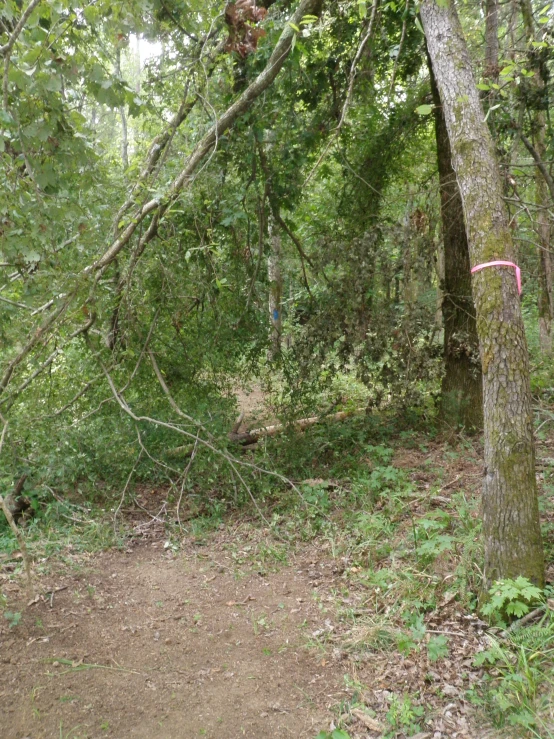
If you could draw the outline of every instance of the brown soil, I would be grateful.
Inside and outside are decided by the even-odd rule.
[[[455,564],[446,557],[437,559],[437,568],[445,567],[438,593],[444,599],[424,618],[429,635],[448,636],[448,658],[431,663],[425,647],[403,657],[391,642],[380,643],[379,628],[387,618],[375,590],[366,583],[364,571],[349,556],[332,557],[330,543],[322,539],[289,551],[258,526],[231,522],[202,540],[187,537],[177,552],[165,541],[164,522],[143,510],[164,511],[164,491],[151,489],[136,499],[145,504],[126,519],[135,532],[127,550],[89,555],[67,550],[58,557],[36,563],[38,599],[26,606],[20,578],[13,575],[14,562],[4,561],[0,581],[12,612],[22,612],[21,621],[11,629],[6,618],[0,621],[0,739],[93,739],[100,738],[187,739],[195,737],[267,739],[314,739],[320,730],[329,730],[340,716],[352,739],[382,738],[394,696],[413,695],[427,708],[423,731],[417,739],[482,739],[495,734],[481,725],[466,697],[466,690],[480,681],[484,673],[473,666],[473,654],[487,646],[482,622],[462,611],[448,586]],[[417,517],[427,495],[439,506],[455,491],[478,492],[482,472],[479,450],[450,458],[445,444],[433,443],[424,448],[396,450],[395,466],[406,469],[415,487],[410,515]],[[442,488],[435,492],[436,470],[441,469]],[[553,455],[541,447],[539,456]]]
[[[247,388],[238,388],[235,392],[239,409],[244,416],[241,426],[241,430],[248,430],[255,427],[274,424],[278,422],[274,412],[270,406],[265,393],[258,384],[255,384]]]
[[[64,562],[39,579],[40,596],[27,607],[18,583],[8,574],[1,575],[12,609],[23,612],[22,621],[10,630],[8,622],[0,623],[0,738],[11,739],[126,737],[173,739],[200,737],[267,739],[286,737],[314,739],[320,730],[332,727],[339,716],[346,721],[351,739],[382,738],[391,696],[418,693],[434,714],[419,739],[482,739],[486,732],[470,728],[475,723],[463,692],[481,676],[471,668],[471,657],[483,644],[483,636],[452,601],[429,618],[428,627],[450,635],[451,659],[431,666],[424,654],[406,659],[390,648],[373,651],[369,646],[375,635],[373,597],[347,557],[332,559],[327,545],[306,545],[284,564],[263,555],[267,532],[244,525],[211,535],[208,542],[190,542],[177,554],[163,540],[163,529],[148,529],[147,539],[126,550],[90,555],[65,554]],[[351,618],[344,618],[345,608],[370,619],[353,626]],[[371,710],[374,720],[360,708],[348,709],[352,701]]]
[[[108,551],[86,561],[76,557],[74,569],[42,578],[40,591],[47,594],[25,610],[22,621],[14,628],[1,624],[0,735],[4,739],[37,739],[41,737],[131,737],[156,738],[221,737],[313,737],[332,720],[326,706],[342,699],[344,683],[342,667],[322,662],[321,657],[306,648],[306,630],[313,630],[321,617],[312,598],[308,575],[289,565],[269,575],[260,574],[255,563],[247,570],[238,570],[224,550],[173,554],[160,540],[126,552]],[[9,583],[3,591],[15,590],[17,586]]]

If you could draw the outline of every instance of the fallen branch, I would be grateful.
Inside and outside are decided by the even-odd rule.
[[[238,430],[242,421],[243,413],[237,420],[228,436],[231,441],[238,443],[245,447],[256,444],[261,438],[268,437],[273,437],[285,430],[291,427],[298,431],[302,431],[311,426],[324,421],[341,421],[359,413],[365,412],[365,408],[358,408],[350,411],[341,411],[333,414],[310,417],[296,420],[289,424],[284,424],[280,423],[254,429],[248,431],[240,432]],[[167,451],[168,456],[173,457],[186,457],[190,455],[194,447],[194,444],[187,444]]]
[[[272,437],[291,427],[298,431],[302,431],[311,426],[323,421],[341,421],[361,412],[365,412],[365,408],[358,408],[358,409],[347,411],[342,411],[329,415],[317,416],[300,419],[295,421],[290,424],[276,424],[251,430],[244,432],[239,432],[234,430],[229,433],[230,440],[244,445],[256,443],[260,438],[267,437]]]
[[[501,632],[500,637],[507,638],[512,634],[536,619],[544,613],[548,604],[544,604],[530,612],[520,619],[511,624],[505,631]]]

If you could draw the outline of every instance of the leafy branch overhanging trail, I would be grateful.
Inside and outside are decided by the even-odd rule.
[[[139,225],[152,213],[152,220],[148,228],[139,241],[138,250],[143,249],[156,234],[160,220],[185,187],[190,184],[197,168],[209,152],[217,147],[218,140],[250,106],[275,80],[291,50],[297,27],[305,16],[314,14],[319,4],[319,0],[302,0],[281,35],[265,68],[201,139],[187,159],[180,173],[173,181],[164,197],[152,199],[133,212],[119,235],[105,252],[88,270],[99,270],[110,264],[129,241]]]
[[[151,216],[151,222],[139,239],[133,257],[136,261],[146,246],[156,235],[161,219],[183,190],[192,183],[195,171],[208,154],[215,151],[219,139],[273,82],[282,68],[292,49],[297,27],[305,16],[318,14],[322,0],[301,0],[282,33],[264,69],[231,106],[216,121],[187,158],[179,175],[174,179],[165,196],[148,201],[130,214],[119,234],[100,258],[84,269],[81,275],[77,276],[75,283],[38,327],[33,330],[23,347],[9,363],[0,381],[0,393],[4,392],[13,375],[15,369],[51,331],[60,317],[65,314],[79,290],[83,279],[86,275],[102,274],[104,270],[118,255],[130,241],[134,233],[147,217]],[[150,174],[157,160],[157,149],[150,149],[143,172],[144,177]],[[184,110],[188,111],[189,104],[185,102],[168,127],[169,134],[164,139],[164,146],[170,139],[171,129],[180,123]]]

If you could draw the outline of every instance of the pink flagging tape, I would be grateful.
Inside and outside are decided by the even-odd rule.
[[[517,281],[518,292],[520,295],[522,291],[521,280],[521,269],[514,262],[498,260],[490,262],[477,265],[470,270],[472,274],[483,269],[488,267],[499,266],[504,266],[513,267],[515,270],[516,279]]]

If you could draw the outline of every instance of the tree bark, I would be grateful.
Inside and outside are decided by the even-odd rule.
[[[488,267],[474,274],[473,284],[483,377],[485,465],[483,496],[483,521],[485,545],[484,588],[497,579],[524,576],[540,586],[544,585],[544,564],[537,496],[528,353],[514,269],[506,267]],[[423,0],[420,11],[444,112],[452,154],[452,160],[462,200],[472,265],[477,265],[499,259],[513,261],[514,249],[502,188],[502,182],[491,136],[487,126],[473,76],[469,54],[452,0],[438,5],[432,0]]]
[[[497,83],[499,72],[499,51],[498,28],[498,0],[486,0],[485,13],[485,53],[484,76],[492,82]]]
[[[469,430],[481,429],[483,424],[482,381],[475,309],[471,292],[470,260],[461,197],[452,163],[452,158],[444,114],[430,59],[428,58],[432,94],[434,103],[435,132],[441,205],[442,233],[444,248],[444,278],[442,284],[442,313],[444,332],[444,374],[441,387],[440,416],[444,423],[452,427],[463,427]]]

